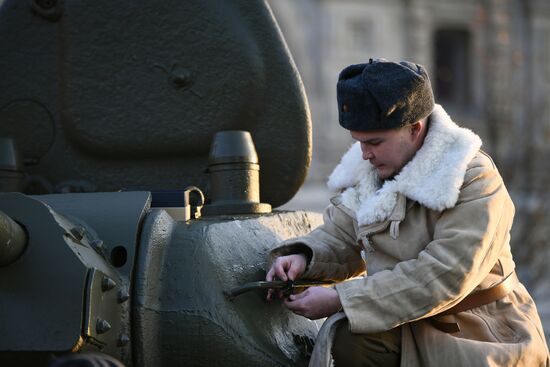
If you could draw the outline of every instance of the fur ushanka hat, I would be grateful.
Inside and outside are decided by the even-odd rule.
[[[368,63],[353,65],[347,67],[340,73],[337,85],[337,97],[340,125],[348,130],[359,131],[383,130],[401,127],[423,119],[431,113],[434,107],[434,99],[430,81],[424,66],[405,61],[397,63],[381,59],[370,59]]]

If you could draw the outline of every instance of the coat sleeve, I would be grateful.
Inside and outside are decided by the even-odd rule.
[[[423,318],[432,316],[453,306],[459,302],[483,281],[497,261],[504,246],[509,246],[509,233],[514,213],[514,207],[498,172],[487,157],[477,158],[469,164],[457,203],[453,208],[443,211],[435,224],[433,238],[419,254],[417,258],[400,262],[392,269],[378,272],[370,276],[342,283],[336,286],[345,312],[349,320],[351,331],[357,333],[370,333],[388,330],[401,324]]]
[[[277,257],[295,253],[305,253],[309,259],[307,269],[301,278],[314,279],[323,279],[340,281],[364,272],[366,266],[360,255],[361,247],[357,244],[353,221],[350,216],[334,205],[329,205],[323,214],[323,224],[307,235],[283,241],[280,246],[271,251],[271,261]]]

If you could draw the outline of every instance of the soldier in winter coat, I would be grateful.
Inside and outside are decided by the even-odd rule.
[[[428,75],[422,66],[412,63],[370,59],[369,63],[350,66],[341,72],[337,86],[339,122],[357,141],[343,157],[329,179],[328,186],[338,192],[324,213],[324,224],[305,236],[288,240],[272,251],[272,264],[265,279],[327,279],[343,281],[332,288],[313,287],[285,299],[284,303],[291,311],[312,319],[328,317],[319,333],[310,366],[329,365],[332,356],[335,366],[550,366],[548,350],[535,303],[516,276],[509,242],[514,213],[514,207],[501,177],[491,158],[481,150],[481,140],[476,134],[455,124],[440,105],[435,105]],[[277,294],[270,289],[268,299]]]

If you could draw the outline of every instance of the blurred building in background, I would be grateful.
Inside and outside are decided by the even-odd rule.
[[[379,57],[395,60],[410,60],[425,65],[430,73],[437,103],[441,103],[456,122],[475,131],[484,141],[483,149],[491,154],[500,170],[516,204],[516,218],[513,231],[513,249],[520,276],[530,289],[540,309],[548,339],[550,335],[550,240],[550,82],[550,2],[545,0],[269,0],[305,84],[313,119],[313,159],[308,180],[296,197],[283,208],[321,211],[327,205],[330,194],[325,187],[327,177],[352,142],[347,132],[339,127],[336,105],[336,83],[339,71],[347,65]]]

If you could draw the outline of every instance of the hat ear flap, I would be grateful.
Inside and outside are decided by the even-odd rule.
[[[433,108],[433,95],[427,74],[423,68],[418,69],[418,65],[410,62],[403,61],[399,63],[389,62],[375,64],[374,68],[366,68],[363,73],[363,82],[376,101],[381,110],[381,120],[380,124],[389,128],[399,127],[407,124],[415,122],[419,119],[428,115]],[[428,96],[432,96],[431,100]]]

